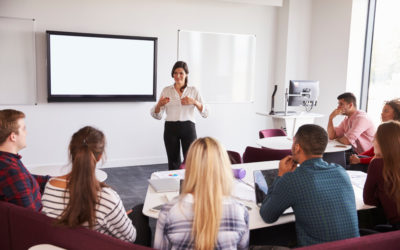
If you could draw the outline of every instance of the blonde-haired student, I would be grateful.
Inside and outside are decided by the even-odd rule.
[[[229,159],[226,150],[215,139],[208,137],[197,139],[190,147],[187,156],[186,164],[185,181],[184,179],[181,195],[166,205],[161,209],[157,223],[154,244],[154,248],[161,249],[247,249],[249,244],[249,227],[248,229],[249,217],[246,208],[231,197],[231,193],[233,182],[233,175]]]

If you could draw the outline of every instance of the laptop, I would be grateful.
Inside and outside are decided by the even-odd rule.
[[[180,184],[179,179],[173,178],[162,178],[158,179],[149,179],[148,181],[149,183],[155,191],[159,193],[162,192],[178,192],[180,188]]]
[[[274,180],[278,175],[278,169],[270,169],[266,170],[256,170],[253,172],[255,188],[255,192],[256,202],[257,206],[261,207],[263,201],[267,196],[268,191],[269,189],[272,185]],[[286,214],[293,213],[293,209],[290,207],[284,211],[283,214]]]

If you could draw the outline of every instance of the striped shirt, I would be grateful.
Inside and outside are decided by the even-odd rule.
[[[136,238],[136,230],[131,221],[127,215],[121,200],[117,193],[109,187],[104,187],[99,193],[99,203],[96,208],[96,221],[94,226],[94,230],[128,242],[134,242]],[[69,202],[69,193],[65,188],[56,187],[50,183],[51,179],[46,185],[42,200],[43,207],[42,212],[48,216],[54,218],[59,218]],[[86,221],[82,226],[88,227],[88,223]]]
[[[161,249],[194,249],[194,243],[192,239],[193,209],[194,200],[192,194],[188,194],[181,198],[178,197],[163,207],[160,212],[157,223],[154,241],[154,248]],[[217,241],[216,249],[247,249],[249,244],[249,217],[248,212],[244,206],[240,204],[232,198],[225,198],[223,202],[223,209]]]

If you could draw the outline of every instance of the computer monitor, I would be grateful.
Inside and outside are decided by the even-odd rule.
[[[288,105],[289,106],[300,106],[311,107],[311,108],[317,104],[317,100],[319,95],[319,81],[311,80],[290,80],[289,86]]]

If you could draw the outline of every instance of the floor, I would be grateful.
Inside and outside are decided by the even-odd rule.
[[[128,167],[106,168],[101,168],[106,172],[108,176],[105,182],[108,185],[112,188],[118,193],[122,200],[126,210],[130,209],[136,205],[144,202],[148,186],[148,180],[153,172],[157,171],[161,171],[168,170],[168,164],[155,164],[157,165],[133,166]]]
[[[119,195],[123,203],[126,210],[128,210],[139,204],[144,203],[145,198],[148,186],[148,180],[153,172],[157,171],[161,171],[168,170],[168,164],[155,164],[157,165],[133,166],[126,167],[108,168],[101,168],[106,172],[108,176],[105,183],[115,190]],[[150,218],[149,223],[152,233],[152,241],[154,238],[155,229],[157,220]]]

